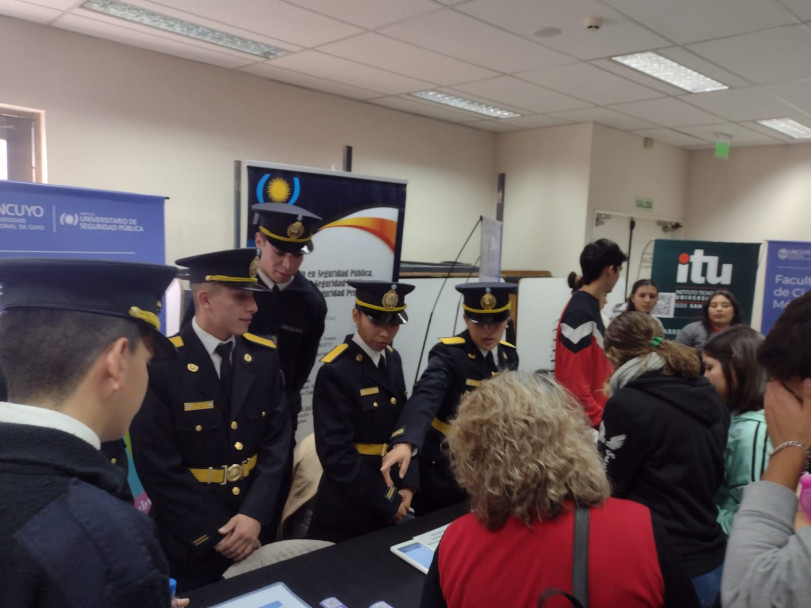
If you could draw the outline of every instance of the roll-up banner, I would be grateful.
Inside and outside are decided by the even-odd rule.
[[[732,292],[741,304],[744,323],[750,324],[751,318],[760,243],[740,243],[655,239],[651,277],[658,285],[662,302],[669,313],[660,317],[665,329],[665,337],[672,340],[681,328],[701,317],[703,304],[713,292],[722,289]]]
[[[165,264],[164,229],[164,205],[165,197],[32,183],[0,181],[0,257],[35,257],[113,260]],[[150,505],[129,454],[129,483],[138,509],[147,512]]]
[[[764,284],[763,305],[761,324],[761,332],[765,335],[769,332],[775,322],[790,301],[811,290],[811,242],[785,241],[767,241],[767,258]]]
[[[328,311],[325,329],[314,368],[302,391],[302,410],[297,433],[300,438],[312,431],[312,389],[320,358],[345,339],[345,335],[354,331],[351,319],[351,310],[354,304],[354,290],[345,285],[347,280],[398,280],[407,181],[383,178],[340,171],[327,171],[314,168],[244,160],[242,207],[240,214],[241,243],[252,246],[257,228],[250,206],[257,203],[283,203],[302,207],[322,217],[322,226],[313,238],[314,250],[304,258],[300,271],[320,289],[327,301]]]

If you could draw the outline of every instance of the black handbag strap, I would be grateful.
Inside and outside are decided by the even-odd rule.
[[[577,506],[575,511],[574,540],[572,586],[573,594],[579,601],[584,608],[588,608],[588,556],[589,534],[589,508]]]
[[[546,590],[539,598],[539,608],[543,608],[547,599],[556,595],[561,595],[567,598],[574,608],[588,608],[588,551],[589,529],[589,509],[585,507],[576,507],[575,512],[573,554],[572,581],[572,594],[554,588]]]

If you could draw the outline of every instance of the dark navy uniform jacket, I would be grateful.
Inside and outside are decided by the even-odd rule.
[[[386,370],[380,370],[359,346],[348,335],[346,341],[324,357],[316,379],[313,406],[316,449],[324,471],[317,495],[309,536],[337,542],[391,525],[401,501],[397,488],[388,488],[380,472],[382,450],[397,422],[407,398],[401,360],[396,350],[386,348]],[[391,476],[403,487],[417,487],[416,467],[411,467],[405,479],[401,480],[395,471]],[[365,454],[360,451],[371,451],[369,446],[377,446],[378,454]]]
[[[123,472],[91,445],[75,436],[58,430],[19,424],[0,423],[0,570],[4,579],[0,585],[0,607],[36,606],[40,608],[167,608],[170,604],[168,566],[154,534],[153,522],[122,499],[121,492],[125,482]]]
[[[143,405],[130,429],[136,470],[153,505],[151,510],[173,573],[182,572],[187,565],[195,576],[209,568],[215,581],[230,563],[212,549],[223,537],[216,531],[237,513],[248,515],[264,525],[273,523],[280,483],[291,439],[290,424],[285,405],[277,355],[272,343],[248,334],[236,337],[233,355],[233,389],[230,401],[226,398],[210,356],[189,324],[172,340],[178,349],[178,359],[152,362],[150,366],[149,388]],[[242,463],[258,455],[255,467],[243,479],[223,484],[202,484],[189,470],[213,467],[222,471],[223,466]]]
[[[419,450],[419,460],[421,493],[415,501],[416,512],[424,513],[461,500],[465,497],[454,480],[450,471],[448,459],[441,446],[450,421],[456,416],[459,402],[463,393],[475,389],[481,381],[491,377],[501,370],[515,370],[518,366],[518,355],[515,347],[505,342],[499,343],[495,365],[489,364],[471,338],[467,330],[456,336],[442,339],[430,351],[427,367],[414,387],[414,391],[391,437],[391,444],[409,442]]]
[[[258,308],[249,329],[251,333],[274,341],[277,345],[279,357],[285,380],[285,389],[294,429],[301,407],[301,398],[300,393],[314,365],[321,337],[324,331],[327,308],[324,297],[314,284],[303,276],[301,272],[297,272],[291,284],[281,291],[254,292]]]

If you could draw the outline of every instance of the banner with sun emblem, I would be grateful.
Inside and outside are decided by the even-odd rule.
[[[351,329],[351,310],[354,304],[354,290],[345,284],[347,280],[366,279],[393,281],[398,279],[407,183],[403,180],[389,179],[338,171],[326,171],[314,168],[249,161],[244,161],[241,176],[242,201],[240,227],[240,246],[253,246],[257,227],[256,219],[250,209],[256,203],[282,203],[303,208],[322,217],[320,226],[313,238],[313,252],[305,256],[300,272],[317,286],[325,297],[329,311],[317,361],[338,344]],[[302,394],[302,414],[299,420],[299,437],[311,431],[310,419],[312,386],[319,364],[318,361]]]

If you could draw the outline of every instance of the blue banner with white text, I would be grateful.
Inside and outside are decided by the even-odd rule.
[[[764,295],[761,325],[761,332],[765,335],[769,332],[774,323],[791,300],[802,295],[811,289],[811,242],[785,241],[767,241],[767,257],[764,284]]]
[[[0,180],[0,257],[34,257],[113,260],[165,264],[164,227],[164,197],[51,185]],[[147,512],[150,504],[136,473],[129,453],[129,483],[138,509]]]

